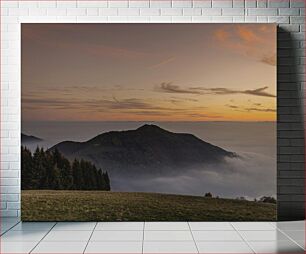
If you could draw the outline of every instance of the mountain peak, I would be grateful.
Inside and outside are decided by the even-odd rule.
[[[145,124],[140,127],[136,129],[139,131],[167,131],[163,129],[156,125],[152,124]]]

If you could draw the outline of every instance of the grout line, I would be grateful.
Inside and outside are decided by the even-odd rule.
[[[277,228],[278,231],[282,233],[294,243],[300,247],[304,250],[305,250],[305,247],[302,246],[298,243],[291,237],[285,233],[285,231],[280,230],[282,229]]]
[[[104,231],[102,232],[118,232],[116,231],[125,232],[136,232],[143,231],[143,229],[137,229],[139,230],[134,229],[128,230],[130,229],[116,229],[118,230],[112,229],[114,230],[95,230],[99,232],[100,232]],[[149,231],[179,231],[177,230],[146,230]],[[76,230],[77,231],[89,231],[87,230]],[[66,230],[60,230],[63,231],[68,231]],[[183,231],[187,231],[189,230],[185,230]],[[72,230],[72,231],[76,231],[74,230]],[[183,230],[178,230],[181,231]]]
[[[144,250],[144,241],[145,227],[145,222],[143,222],[143,232],[142,245],[142,249],[141,253],[143,254]]]
[[[237,230],[232,222],[229,222],[232,227],[236,232]]]
[[[55,226],[57,223],[56,221],[55,223],[50,229],[38,242],[29,252],[30,253],[32,253],[34,250],[39,244],[50,232]]]
[[[197,244],[194,238],[193,233],[190,226],[189,222],[187,222],[190,232],[192,236],[193,241],[196,247],[197,252],[200,253],[199,249],[198,248]]]
[[[237,230],[233,224],[233,223],[230,222],[231,225],[242,239],[252,251],[253,253],[257,253],[255,251],[246,239],[244,239],[244,237],[240,234],[239,230]]]
[[[152,232],[157,231],[191,231],[188,229],[189,230],[185,229],[184,230],[178,229],[180,230],[176,229],[156,229],[150,230],[152,229],[148,229],[145,231],[154,231]],[[118,230],[121,231],[141,231],[139,230]],[[103,230],[106,231],[119,231],[117,230]],[[205,231],[203,230],[193,230],[196,231]],[[208,230],[211,231],[213,230]],[[214,231],[216,231],[215,229]]]
[[[86,250],[92,236],[97,226],[98,222],[97,221],[94,227],[88,240],[84,249],[83,254],[84,254]]]
[[[275,229],[277,229],[277,223],[276,221],[274,225],[273,222],[269,222],[270,225]]]
[[[14,224],[8,229],[2,233],[0,235],[1,237],[3,235],[12,229],[22,221],[17,222],[16,224]]]

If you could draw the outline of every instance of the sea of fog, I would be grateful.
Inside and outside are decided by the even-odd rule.
[[[207,192],[211,192],[215,195],[232,198],[236,197],[243,196],[249,199],[257,198],[264,195],[272,196],[276,196],[276,123],[272,122],[28,122],[22,121],[22,133],[29,135],[33,135],[45,140],[39,144],[47,149],[62,141],[70,140],[73,141],[85,141],[107,131],[136,129],[144,124],[155,124],[167,130],[182,133],[190,133],[195,135],[205,141],[213,144],[232,152],[236,152],[241,157],[228,159],[223,164],[213,165],[208,165],[204,168],[193,168],[176,176],[139,179],[132,179],[121,178],[111,179],[112,189],[116,191],[132,191],[155,192],[195,195],[202,195]],[[33,145],[30,149],[34,149]]]

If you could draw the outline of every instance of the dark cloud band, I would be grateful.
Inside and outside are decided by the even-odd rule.
[[[193,87],[185,88],[181,88],[180,86],[172,84],[171,82],[166,83],[165,81],[158,86],[156,90],[160,92],[171,93],[192,94],[201,95],[210,94],[219,95],[240,94],[254,95],[255,96],[270,97],[275,98],[276,96],[267,92],[268,86],[262,87],[256,89],[246,90],[237,90],[220,87],[216,88]]]

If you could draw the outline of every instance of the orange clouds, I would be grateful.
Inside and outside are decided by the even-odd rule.
[[[272,66],[276,66],[276,54],[275,54],[268,56],[264,56],[261,58],[261,62],[265,63]]]
[[[225,42],[223,41],[226,41],[229,37],[230,36],[228,32],[223,29],[217,29],[214,34],[217,40]]]
[[[246,27],[242,26],[237,26],[237,30],[236,32],[241,40],[243,40],[245,43],[254,44],[262,42],[263,40],[262,38],[257,36],[254,30],[253,31],[250,29]]]
[[[230,49],[237,54],[242,55],[272,66],[276,66],[276,29],[274,25],[246,25],[228,26],[224,25],[226,26],[221,27],[214,32],[214,38],[216,42],[223,47]]]

